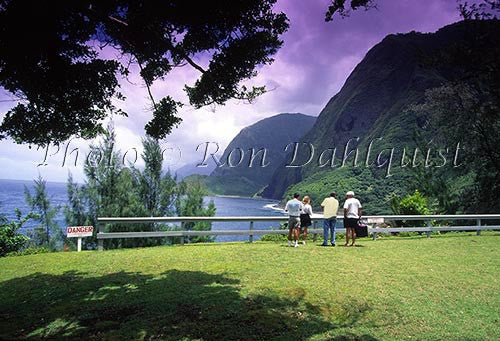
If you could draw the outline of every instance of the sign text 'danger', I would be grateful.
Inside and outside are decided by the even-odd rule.
[[[70,226],[72,227],[67,227],[67,236],[68,238],[77,237],[83,237],[92,236],[93,232],[93,226]]]

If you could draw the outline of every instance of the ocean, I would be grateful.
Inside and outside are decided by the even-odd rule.
[[[275,200],[233,197],[213,196],[208,196],[204,198],[207,205],[210,200],[213,200],[216,207],[216,216],[284,216],[283,210],[276,209],[275,205],[279,202]],[[24,191],[25,185],[33,193],[33,181],[17,180],[4,180],[0,179],[0,213],[5,215],[10,220],[15,219],[15,208],[19,208],[24,215],[28,213],[31,209],[26,204]],[[47,192],[52,205],[61,207],[55,220],[61,228],[65,229],[66,225],[63,208],[67,201],[66,183],[52,182],[47,182]],[[249,228],[249,222],[216,222],[212,224],[212,230],[244,230]],[[279,222],[254,222],[254,229],[264,229],[279,228]],[[215,241],[222,242],[248,240],[248,236],[217,236]],[[32,229],[38,224],[33,221],[27,221],[23,226],[21,232],[25,233],[30,229]],[[254,236],[255,241],[260,236]]]

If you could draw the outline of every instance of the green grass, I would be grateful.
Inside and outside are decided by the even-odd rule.
[[[0,339],[25,338],[72,338],[129,340],[133,339],[212,340],[255,339],[302,340],[450,339],[495,340],[500,334],[500,233],[484,232],[482,236],[456,233],[433,237],[385,238],[375,241],[361,239],[357,248],[319,247],[312,243],[298,248],[289,248],[280,243],[264,242],[248,243],[204,244],[95,252],[41,254],[0,259]]]

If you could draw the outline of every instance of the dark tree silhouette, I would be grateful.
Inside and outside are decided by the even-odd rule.
[[[457,0],[458,5],[458,9],[461,15],[465,20],[480,19],[491,19],[496,18],[495,12],[500,11],[500,0],[483,0],[478,3],[470,3],[467,1]],[[365,10],[376,8],[376,0],[353,0],[349,1],[345,0],[331,0],[330,4],[325,15],[325,21],[332,21],[335,14],[338,13],[343,18],[348,17],[352,10],[356,10],[362,8]]]
[[[348,6],[346,3],[349,1],[345,0],[331,0],[330,4],[325,15],[325,21],[329,22],[333,20],[334,15],[337,13],[343,18],[348,17],[350,14],[351,10],[356,10],[360,8],[367,10],[371,8],[375,8],[376,6],[375,0],[351,0]]]
[[[207,2],[176,0],[159,2],[117,0],[55,1],[0,0],[0,85],[19,103],[7,112],[0,126],[0,138],[11,137],[15,142],[42,145],[60,142],[74,135],[90,139],[103,130],[100,121],[111,113],[126,114],[113,106],[112,98],[124,99],[118,89],[120,75],[127,77],[130,65],[137,63],[151,101],[152,119],[146,126],[146,133],[161,139],[182,121],[176,114],[181,103],[167,95],[158,101],[153,98],[150,88],[154,81],[163,78],[176,67],[190,66],[199,71],[200,76],[194,85],[185,85],[190,104],[196,108],[211,104],[222,104],[232,98],[251,100],[266,91],[264,87],[245,88],[240,83],[256,74],[256,66],[273,62],[272,56],[282,45],[280,35],[288,29],[288,19],[284,13],[274,13],[272,7],[276,0],[231,0]],[[111,59],[100,52],[106,46],[111,46],[119,53]]]

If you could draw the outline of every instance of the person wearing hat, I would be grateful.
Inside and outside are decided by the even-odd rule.
[[[321,205],[323,208],[323,214],[324,218],[323,225],[323,242],[322,246],[328,246],[328,236],[329,230],[331,235],[331,245],[335,247],[335,231],[337,215],[339,204],[338,200],[336,198],[336,193],[332,192],[329,197],[324,199]]]
[[[355,229],[362,214],[362,207],[360,201],[354,197],[354,191],[350,191],[345,194],[347,198],[344,204],[344,226],[346,229],[346,242],[345,246],[349,246],[349,235],[353,236],[352,237],[352,242],[351,246],[355,246],[356,233]]]

